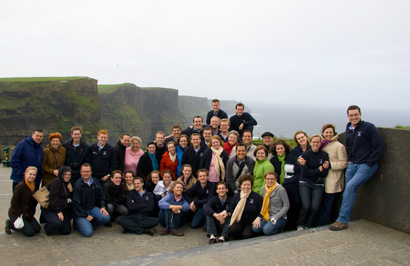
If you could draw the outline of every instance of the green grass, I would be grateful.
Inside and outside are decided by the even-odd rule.
[[[62,81],[73,80],[84,79],[88,79],[88,77],[76,76],[72,77],[16,77],[4,78],[0,78],[0,82],[27,82],[46,81],[58,81],[58,80]]]
[[[135,86],[134,84],[128,83],[123,83],[121,84],[104,84],[98,85],[98,92],[101,93],[111,93],[117,91],[120,87],[125,86],[131,85]]]
[[[410,126],[406,126],[398,125],[394,128],[399,129],[410,129]]]

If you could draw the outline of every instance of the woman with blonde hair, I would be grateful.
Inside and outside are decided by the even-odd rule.
[[[212,136],[209,144],[208,145],[209,149],[205,151],[201,160],[199,170],[203,168],[209,171],[209,176],[208,181],[210,182],[217,183],[221,181],[225,181],[225,170],[226,164],[229,158],[227,152],[223,148],[223,143],[220,137],[216,135]]]
[[[131,139],[131,146],[126,148],[125,152],[124,161],[124,172],[131,171],[133,172],[135,177],[137,174],[137,167],[140,159],[143,154],[144,156],[144,152],[141,148],[142,143],[141,138],[137,136],[133,136]]]

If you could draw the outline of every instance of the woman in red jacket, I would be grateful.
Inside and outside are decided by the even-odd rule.
[[[176,179],[177,175],[177,168],[179,163],[178,162],[176,150],[176,145],[174,141],[169,141],[166,145],[168,151],[164,153],[161,160],[160,167],[159,169],[161,174],[166,169],[170,170],[172,173],[174,180]]]

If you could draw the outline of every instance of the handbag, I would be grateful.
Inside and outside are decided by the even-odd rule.
[[[41,207],[46,209],[48,208],[50,203],[49,200],[49,191],[46,186],[45,186],[41,188],[34,193],[33,196],[41,206]]]
[[[14,225],[13,223],[15,229],[22,229],[24,226],[24,222],[22,218],[23,215],[20,216],[15,220]]]

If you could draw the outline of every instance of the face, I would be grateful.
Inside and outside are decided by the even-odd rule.
[[[149,144],[151,145],[148,145],[147,149],[150,154],[154,154],[156,150],[156,146],[153,144]]]
[[[192,136],[191,141],[192,145],[196,148],[200,146],[200,143],[201,141],[199,136]]]
[[[121,184],[122,178],[121,174],[119,173],[115,173],[117,174],[113,174],[115,175],[111,177],[111,181],[117,186],[119,186]]]
[[[170,154],[173,155],[176,153],[176,149],[174,144],[168,144],[168,146],[167,147]]]
[[[35,131],[32,135],[33,140],[37,143],[40,144],[42,142],[43,136],[43,132],[41,132]]]
[[[213,108],[214,112],[218,112],[220,108],[220,103],[218,102],[212,102],[212,110]]]
[[[126,135],[124,135],[120,140],[121,143],[126,147],[128,147],[130,143],[130,136]]]
[[[211,140],[212,135],[212,131],[210,130],[204,130],[203,132],[203,136],[206,142],[209,142],[210,138]]]
[[[34,182],[34,181],[36,177],[36,171],[34,170],[29,170],[25,175],[25,176],[30,182]]]
[[[310,143],[311,146],[313,151],[318,151],[320,147],[321,143],[321,139],[318,137],[316,137],[312,139]]]
[[[236,135],[232,134],[231,135],[230,134],[228,138],[228,142],[231,146],[235,145],[238,139]]]
[[[192,168],[188,167],[184,167],[184,169],[182,171],[183,175],[185,178],[189,178],[192,174]]]
[[[91,176],[92,172],[91,173],[91,168],[89,166],[85,166],[81,168],[80,173],[82,177],[86,180],[89,180]]]
[[[237,116],[242,116],[242,115],[244,111],[244,106],[237,106],[236,108],[236,112]]]
[[[76,143],[80,142],[82,135],[80,130],[74,130],[71,134],[71,136],[74,142],[76,142]]]
[[[270,136],[266,136],[262,138],[264,144],[268,146],[270,146],[273,142],[274,138]]]
[[[228,190],[225,185],[218,185],[216,192],[218,195],[218,196],[222,198],[225,197],[228,191]]]
[[[210,121],[210,124],[213,129],[218,129],[219,127],[219,119],[216,117],[212,117]]]
[[[274,176],[276,175],[270,174],[266,176],[265,181],[269,188],[270,187],[271,187],[275,185],[277,181],[276,177]]]
[[[134,188],[137,192],[138,191],[142,190],[143,186],[144,183],[140,181],[142,180],[139,179],[135,179],[134,182]]]
[[[64,172],[63,175],[64,182],[69,182],[71,178],[72,175],[70,171],[66,171],[68,172]]]
[[[284,146],[279,144],[279,145],[276,146],[276,153],[280,156],[284,155],[285,153],[285,148]]]
[[[157,134],[155,139],[157,144],[160,145],[162,145],[164,142],[164,135],[162,134]]]
[[[348,113],[348,118],[352,125],[355,126],[359,123],[361,119],[361,115],[358,109],[354,109],[356,110],[349,110]]]
[[[246,149],[244,148],[246,147],[240,146],[238,147],[237,145],[236,150],[236,155],[239,161],[242,161],[245,157],[247,153]]]
[[[99,143],[101,146],[105,146],[108,140],[108,135],[106,134],[100,134],[97,138],[99,142]]]
[[[296,136],[296,137],[298,144],[302,146],[306,144],[308,140],[306,136],[304,135],[306,134],[301,133]]]
[[[241,190],[245,193],[249,192],[251,189],[252,188],[251,181],[247,180],[245,181],[243,181],[241,185]]]
[[[134,151],[138,151],[140,148],[140,142],[137,140],[133,140],[131,144],[131,149]]]
[[[203,124],[202,118],[196,118],[193,120],[193,124],[196,129],[201,129]]]
[[[207,176],[206,172],[199,172],[198,175],[198,179],[201,184],[206,184],[208,179],[208,174]]]
[[[52,138],[51,142],[50,143],[52,147],[56,149],[57,148],[59,147],[60,143],[61,143],[59,138]]]
[[[258,150],[256,154],[256,158],[260,161],[266,158],[266,155],[264,150],[263,149],[259,149],[261,150]]]
[[[252,134],[249,132],[244,132],[242,137],[243,143],[247,146],[249,146],[251,144],[252,140]]]
[[[160,179],[158,174],[156,173],[155,173],[151,175],[151,181],[155,184],[157,184],[158,183]]]
[[[129,185],[131,185],[133,182],[134,177],[133,176],[131,173],[126,173],[125,178],[126,183]]]
[[[165,173],[163,177],[163,181],[165,185],[169,185],[170,184],[172,179],[171,174],[167,173]]]
[[[174,195],[178,197],[182,195],[183,190],[183,186],[181,184],[177,184],[174,188],[173,191]]]
[[[220,127],[221,131],[225,132],[229,130],[229,123],[225,121],[226,122],[221,122]]]
[[[172,131],[173,136],[176,138],[178,138],[181,134],[182,133],[180,128],[173,128]]]
[[[333,138],[335,134],[334,133],[333,128],[329,127],[330,128],[326,128],[323,133],[323,137],[327,140],[332,140],[332,138]]]
[[[218,150],[220,147],[220,142],[216,139],[212,139],[211,145],[214,149]]]
[[[186,148],[188,145],[188,139],[185,137],[183,137],[179,139],[179,144],[182,148]]]

